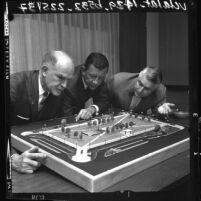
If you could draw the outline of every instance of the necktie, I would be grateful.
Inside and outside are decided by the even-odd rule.
[[[88,86],[85,90],[86,97],[91,96],[91,95],[92,89],[91,91],[89,87]]]
[[[141,100],[141,98],[134,95],[133,95],[129,108],[129,110],[133,110],[140,102]]]
[[[44,105],[47,98],[49,94],[46,90],[42,95],[42,98],[39,104],[38,109],[40,111]]]

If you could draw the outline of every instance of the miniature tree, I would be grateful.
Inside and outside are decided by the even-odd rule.
[[[70,138],[70,133],[65,134],[67,135],[67,138]]]
[[[128,128],[129,127],[128,123],[125,123],[125,128]]]
[[[71,130],[70,128],[66,128],[65,132],[68,138],[70,138],[70,134]]]
[[[115,131],[115,127],[113,125],[111,128],[111,132],[114,132]]]
[[[74,133],[74,137],[77,137],[79,133],[77,132],[79,131],[75,131]]]
[[[83,138],[83,133],[81,132],[79,136],[80,140],[84,139]]]
[[[110,131],[109,127],[106,127],[106,133],[109,134],[110,132]]]
[[[65,132],[65,127],[63,126],[61,126],[61,132]]]
[[[124,124],[122,123],[119,125],[121,130],[122,129],[124,128]]]
[[[129,124],[129,126],[133,126],[134,124],[134,122],[130,121]]]
[[[67,120],[66,119],[62,119],[61,121],[61,125],[65,126],[67,124]]]
[[[101,121],[101,118],[98,118],[98,122],[100,125]]]
[[[114,119],[114,115],[111,115],[111,121],[114,121],[115,117]]]
[[[102,123],[106,123],[106,121],[104,117],[102,120]]]

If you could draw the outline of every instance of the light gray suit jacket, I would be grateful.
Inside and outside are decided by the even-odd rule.
[[[139,74],[134,73],[122,72],[114,75],[110,77],[107,81],[108,88],[109,90],[110,100],[113,107],[118,108],[125,110],[129,110],[130,102],[131,104],[132,96],[134,95],[133,88]],[[150,95],[147,97],[142,98],[140,102],[137,106],[133,111],[136,112],[140,113],[141,112],[145,112],[149,109],[151,109],[155,110],[159,105],[163,104],[166,100],[166,87],[162,84],[160,84],[156,91],[155,91]]]

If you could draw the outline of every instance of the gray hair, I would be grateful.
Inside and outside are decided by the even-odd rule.
[[[148,80],[153,83],[155,84],[163,82],[162,81],[162,73],[159,69],[158,67],[152,66],[148,66],[146,67],[140,72],[145,73],[146,73],[146,76],[147,80]]]

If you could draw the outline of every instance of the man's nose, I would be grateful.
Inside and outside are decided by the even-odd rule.
[[[138,91],[141,92],[143,91],[144,87],[142,86],[138,88]]]
[[[64,89],[65,88],[67,87],[67,80],[64,80],[61,85]]]
[[[93,80],[93,84],[97,85],[99,83],[99,79],[97,78]]]

